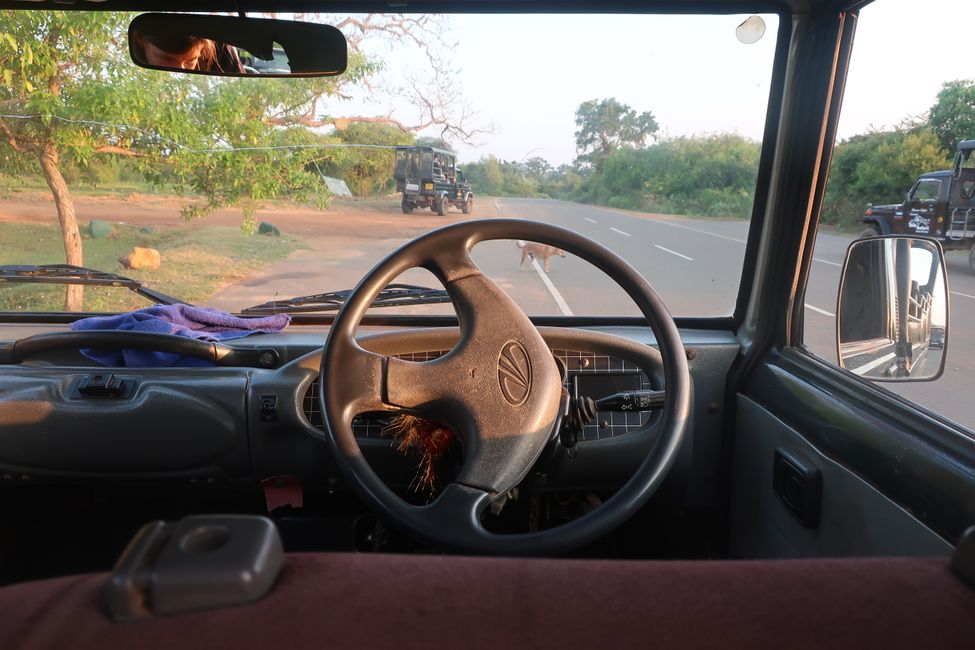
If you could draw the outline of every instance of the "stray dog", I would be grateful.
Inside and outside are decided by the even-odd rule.
[[[518,240],[517,245],[521,250],[520,270],[525,271],[524,267],[526,260],[536,261],[540,260],[543,262],[544,270],[547,274],[550,270],[550,258],[557,255],[561,257],[565,257],[565,252],[558,248],[546,245]]]

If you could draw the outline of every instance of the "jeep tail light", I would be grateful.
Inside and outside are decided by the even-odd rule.
[[[865,215],[868,216],[872,215],[872,208],[867,208],[865,212]]]

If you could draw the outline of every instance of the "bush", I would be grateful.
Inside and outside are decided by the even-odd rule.
[[[850,229],[856,229],[867,203],[877,204],[900,203],[919,174],[950,167],[951,162],[944,154],[934,133],[925,127],[908,128],[857,135],[839,143],[835,147],[821,217],[824,224]]]

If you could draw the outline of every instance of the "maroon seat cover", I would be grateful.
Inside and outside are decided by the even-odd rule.
[[[273,593],[255,605],[119,625],[106,618],[101,591],[106,575],[85,575],[22,584],[0,589],[0,648],[83,649],[328,649],[529,648],[786,648],[971,648],[975,642],[975,592],[951,575],[943,559],[907,559],[657,562],[498,559],[426,556],[310,554],[290,556]]]

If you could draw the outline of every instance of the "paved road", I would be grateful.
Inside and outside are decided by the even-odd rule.
[[[473,219],[498,216],[533,219],[563,226],[593,239],[623,256],[649,280],[674,314],[680,316],[707,316],[731,314],[737,295],[748,227],[746,222],[655,217],[559,201],[531,199],[485,199],[479,203]],[[610,315],[638,313],[629,298],[608,278],[574,256],[552,258],[549,275],[538,269],[519,270],[520,251],[511,240],[479,244],[473,252],[474,261],[532,314]],[[968,325],[975,317],[975,277],[968,270],[966,256],[952,253],[948,259],[951,302],[949,343],[945,374],[938,382],[884,385],[893,391],[975,429],[975,409],[967,405],[966,392],[975,377],[975,328]],[[250,290],[255,296],[272,290],[281,296],[322,291],[323,278],[329,278],[327,288],[351,287],[372,264],[402,241],[379,233],[376,239],[342,242],[341,251],[308,251],[266,270],[244,286],[233,287],[215,296],[218,307],[222,299],[231,308],[253,303],[240,293]],[[811,277],[805,300],[805,342],[812,352],[828,360],[835,360],[835,307],[841,266],[851,237],[823,234],[818,237]],[[415,270],[401,279],[435,286],[435,279],[425,271]],[[440,313],[451,310],[448,304],[411,309],[415,313]],[[466,217],[452,212],[443,221],[459,221]]]
[[[547,221],[576,230],[620,253],[650,281],[675,315],[690,316],[731,313],[737,294],[748,223],[736,221],[654,219],[609,209],[552,201],[517,199],[498,200],[500,214]],[[975,276],[969,270],[966,254],[949,252],[950,332],[944,377],[934,382],[902,384],[885,383],[885,387],[975,430],[975,409],[968,404],[967,390],[975,384],[975,326]],[[830,361],[835,360],[835,313],[840,271],[851,237],[822,234],[817,237],[813,267],[805,298],[805,343],[812,352]],[[591,278],[580,267],[585,264],[579,259],[556,259],[549,278],[575,314],[635,312],[627,299],[604,278]]]

